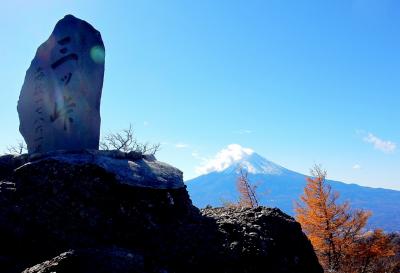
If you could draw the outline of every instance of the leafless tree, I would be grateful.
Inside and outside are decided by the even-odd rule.
[[[257,188],[257,185],[252,184],[248,176],[248,172],[244,169],[241,166],[239,170],[239,175],[237,179],[237,187],[240,197],[238,205],[242,207],[246,207],[255,208],[259,206],[259,199],[256,192]]]
[[[17,141],[19,142],[15,145],[8,146],[7,149],[8,153],[11,154],[20,155],[28,152],[27,147],[24,141]]]
[[[128,129],[125,129],[120,132],[107,134],[100,142],[100,149],[105,150],[116,150],[124,152],[137,152],[143,154],[147,154],[154,155],[160,148],[160,144],[141,143],[135,138],[133,130],[131,124]]]

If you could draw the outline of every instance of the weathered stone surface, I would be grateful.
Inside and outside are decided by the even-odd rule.
[[[49,273],[53,272],[62,273],[111,273],[115,272],[122,273],[140,273],[144,272],[144,257],[132,251],[118,248],[110,248],[108,249],[91,249],[73,250],[65,252],[50,260],[37,265],[23,271],[22,273]]]
[[[137,187],[161,189],[175,189],[184,187],[183,179],[181,171],[167,164],[154,160],[143,159],[132,161],[125,159],[116,159],[105,156],[78,154],[66,154],[62,155],[55,155],[43,158],[36,161],[30,162],[22,166],[15,170],[16,173],[28,173],[46,177],[46,173],[44,173],[42,167],[44,166],[48,167],[47,171],[51,170],[57,172],[63,171],[66,175],[70,171],[74,171],[91,166],[98,168],[114,176],[119,183]]]
[[[0,157],[4,173],[0,173],[0,273],[7,273],[67,273],[124,273],[132,272],[183,273],[192,272],[259,273],[323,273],[311,245],[296,221],[279,210],[261,207],[253,209],[211,208],[200,211],[192,205],[184,184],[175,184],[182,179],[182,174],[150,157],[127,153],[88,150],[79,154],[68,151],[26,155],[14,157],[8,156]],[[128,182],[126,174],[118,176],[119,166],[110,170],[105,166],[115,161],[130,162],[126,165],[135,164],[136,181],[141,183]],[[169,187],[160,187],[163,183]],[[141,185],[154,185],[149,187]]]
[[[183,179],[183,175],[181,171],[165,163],[156,160],[154,156],[150,155],[144,155],[132,152],[128,153],[124,153],[119,151],[110,151],[88,150],[77,152],[60,150],[58,151],[39,154],[21,155],[20,156],[8,155],[0,157],[0,180],[7,180],[9,176],[14,173],[26,173],[31,175],[35,174],[45,179],[51,174],[50,170],[59,173],[64,172],[67,176],[69,171],[72,173],[90,166],[97,168],[113,176],[118,183],[137,187],[161,189],[176,189],[184,187]],[[45,170],[42,166],[46,166]]]
[[[104,72],[104,46],[99,32],[86,22],[71,15],[67,15],[57,23],[49,39],[39,47],[25,77],[18,104],[18,110],[20,121],[20,131],[26,141],[29,153],[45,152],[63,149],[64,150],[98,149],[100,129],[100,104]]]
[[[312,273],[323,272],[322,268],[319,264],[311,244],[306,235],[302,232],[300,224],[291,217],[285,214],[277,208],[273,208],[257,207],[258,208],[206,208],[201,211],[203,215],[216,220],[219,230],[222,235],[222,245],[228,258],[225,265],[226,272],[272,272],[276,273],[285,272],[303,272]]]

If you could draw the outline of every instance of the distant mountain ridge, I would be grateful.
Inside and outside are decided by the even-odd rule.
[[[252,182],[258,184],[258,191],[262,205],[273,207],[278,207],[290,215],[294,215],[293,211],[294,203],[302,193],[306,182],[306,176],[302,174],[289,170],[264,158],[255,152],[245,154],[238,160],[233,161],[230,165],[221,170],[211,172],[193,179],[186,181],[189,193],[194,204],[195,205],[202,208],[208,205],[215,206],[220,206],[227,201],[234,201],[238,200],[238,194],[236,188],[236,180],[239,167],[246,169]],[[348,184],[337,181],[327,180],[333,189],[341,193],[341,200],[349,200],[353,208],[360,208],[372,211],[373,214],[370,219],[368,224],[370,228],[382,228],[387,231],[400,231],[400,191],[360,186],[355,184]]]

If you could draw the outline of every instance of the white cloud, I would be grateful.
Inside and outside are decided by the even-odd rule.
[[[201,175],[202,174],[206,174],[215,171],[222,171],[229,167],[233,162],[238,161],[248,155],[252,154],[254,151],[251,149],[243,147],[237,144],[230,144],[227,148],[223,149],[216,154],[213,158],[209,159],[205,159],[202,165],[196,168],[196,173]]]
[[[392,153],[396,150],[397,146],[394,142],[386,140],[383,140],[376,136],[371,133],[368,133],[363,139],[364,141],[373,145],[375,149],[379,150],[385,153]]]
[[[240,130],[234,132],[234,133],[243,135],[244,134],[250,134],[254,131],[246,129],[242,129]]]
[[[358,170],[361,169],[361,165],[357,164],[356,164],[352,167],[354,170]]]
[[[189,147],[189,145],[184,143],[179,143],[175,144],[175,147],[179,149],[184,149]]]

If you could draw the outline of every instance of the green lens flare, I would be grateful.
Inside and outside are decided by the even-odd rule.
[[[93,46],[90,51],[90,55],[92,59],[95,63],[101,64],[104,63],[105,57],[105,52],[103,47],[101,46]]]

